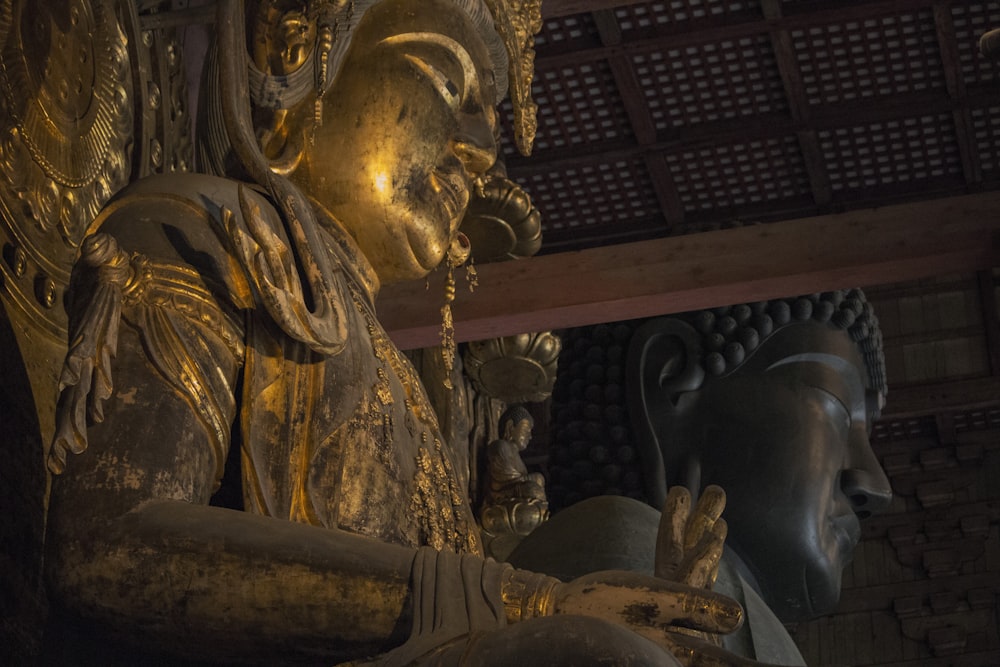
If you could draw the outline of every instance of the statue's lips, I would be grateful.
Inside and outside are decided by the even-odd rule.
[[[407,225],[405,231],[413,261],[421,268],[428,272],[438,267],[443,260],[448,247],[454,237],[468,204],[469,196],[469,188],[464,169],[460,172],[442,167],[437,167],[427,177],[427,187],[421,201],[422,218],[420,226]]]

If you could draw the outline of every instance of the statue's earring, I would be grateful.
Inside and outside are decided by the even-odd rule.
[[[328,58],[337,35],[337,24],[320,26],[316,56],[318,60],[316,87],[317,96],[314,105],[314,124],[316,128],[322,127],[323,121],[323,97],[327,89],[328,67]]]
[[[447,273],[445,285],[445,302],[441,309],[442,321],[441,337],[442,355],[445,368],[445,376],[444,383],[446,388],[452,389],[451,376],[457,352],[457,346],[454,336],[454,326],[451,305],[455,298],[456,292],[454,270],[468,260],[471,252],[471,245],[468,238],[463,233],[459,232],[451,244],[446,255]],[[471,268],[471,276],[475,276],[475,271]],[[474,280],[470,278],[470,286]]]

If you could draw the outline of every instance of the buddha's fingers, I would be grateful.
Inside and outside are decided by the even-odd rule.
[[[703,535],[708,532],[720,517],[725,507],[726,499],[725,493],[721,487],[714,485],[710,485],[704,489],[688,521],[684,536],[684,549],[689,550],[695,548],[701,540]]]
[[[606,571],[591,574],[559,586],[556,595],[556,613],[579,614],[607,620],[633,628],[654,628],[662,631],[677,627],[681,627],[714,633],[728,633],[742,625],[743,610],[736,601],[704,589],[645,576],[630,572]]]
[[[685,558],[674,573],[673,580],[697,588],[710,588],[714,583],[723,552],[724,542],[727,532],[727,523],[719,517],[715,522],[710,531],[704,533],[695,547],[686,551]]]
[[[689,491],[681,486],[675,486],[670,489],[662,510],[657,540],[655,556],[655,575],[660,578],[673,580],[675,571],[684,558],[684,537],[691,508],[691,497]]]

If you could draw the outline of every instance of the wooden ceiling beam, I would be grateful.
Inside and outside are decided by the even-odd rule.
[[[966,182],[971,185],[978,184],[982,179],[980,159],[973,132],[971,114],[969,108],[961,104],[966,95],[965,85],[962,76],[960,59],[956,43],[955,27],[951,10],[951,3],[946,1],[937,1],[933,7],[936,34],[940,51],[945,81],[950,96],[960,104],[952,113],[960,157]]]
[[[608,63],[635,137],[640,147],[656,142],[657,131],[641,86],[630,58],[622,52],[610,57]],[[661,153],[647,153],[643,158],[664,219],[668,226],[680,225],[684,219],[684,208],[667,164]],[[592,16],[603,44],[611,46],[621,44],[622,34],[617,19],[611,10],[594,11]]]
[[[991,372],[995,377],[1000,378],[1000,309],[998,309],[996,283],[992,270],[977,271],[977,284],[979,295],[983,322],[982,325],[986,339],[987,351]],[[999,391],[995,396],[1000,397]]]
[[[847,5],[840,0],[818,0],[810,3],[802,3],[802,11],[812,13],[835,11],[841,12],[848,18],[854,17],[860,12],[870,12],[874,8],[881,12],[896,11],[904,11],[929,5],[932,0],[870,0],[866,2],[854,2]],[[543,18],[552,18],[602,10],[613,10],[614,8],[646,3],[650,0],[543,0],[542,7]]]
[[[946,92],[933,90],[869,100],[845,102],[812,109],[809,125],[797,121],[789,114],[779,113],[724,120],[684,127],[670,137],[661,137],[655,142],[646,145],[630,142],[591,144],[573,148],[537,152],[529,158],[511,156],[506,163],[512,176],[548,172],[554,168],[575,167],[583,163],[602,163],[612,160],[633,158],[651,152],[667,152],[684,151],[739,142],[782,137],[794,132],[854,127],[890,120],[933,114],[946,114],[962,109],[989,108],[997,105],[996,91],[970,93],[962,100],[953,99]]]
[[[708,231],[734,221],[769,223],[789,219],[814,217],[828,212],[831,207],[838,211],[854,210],[968,194],[963,177],[946,175],[855,190],[843,190],[836,193],[830,206],[823,210],[815,204],[811,195],[802,195],[790,198],[686,212],[685,223],[678,229],[668,231],[672,234]],[[609,224],[587,218],[581,221],[587,228],[587,239],[581,239],[577,228],[565,228],[546,232],[543,253],[550,254],[571,249],[576,250],[613,243],[623,243],[659,238],[668,235],[662,226],[660,217],[656,216]],[[1000,189],[1000,182],[994,181],[987,184],[989,189]]]
[[[797,220],[599,248],[479,266],[479,286],[474,295],[460,288],[453,306],[456,340],[465,341],[613,321],[832,289],[903,281],[953,272],[986,269],[1000,264],[1000,193],[992,192]],[[429,291],[422,282],[386,286],[377,303],[379,315],[391,338],[405,350],[437,343],[445,277],[439,273],[431,277]]]
[[[796,132],[799,147],[810,183],[810,187],[815,202],[820,208],[830,203],[832,196],[832,189],[817,131],[811,127],[810,105],[805,90],[793,42],[788,29],[771,29],[770,36],[771,42],[793,120],[804,128]],[[782,0],[761,0],[761,8],[765,18],[777,22],[782,16]]]
[[[539,48],[535,67],[546,67],[579,63],[583,61],[606,59],[612,53],[619,50],[638,53],[726,40],[765,33],[772,29],[790,30],[835,22],[860,20],[921,9],[931,6],[935,0],[880,0],[846,3],[841,0],[826,0],[822,2],[804,3],[794,12],[788,11],[779,19],[765,19],[757,12],[689,20],[672,25],[659,27],[654,35],[629,40],[619,45],[607,45],[570,48],[543,46]],[[551,18],[639,3],[620,0],[580,0],[568,14],[559,5],[561,0],[543,0],[543,16]]]
[[[882,415],[882,419],[902,419],[941,414],[945,412],[975,410],[1000,405],[1000,377],[989,377],[957,380],[899,387],[890,387]]]

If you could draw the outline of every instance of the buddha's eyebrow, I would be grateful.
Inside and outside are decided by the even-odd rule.
[[[420,44],[430,43],[442,48],[454,56],[461,68],[463,79],[461,89],[461,99],[465,100],[471,92],[478,87],[479,79],[476,67],[469,53],[461,43],[443,34],[432,32],[410,32],[387,37],[378,43],[381,45]]]

